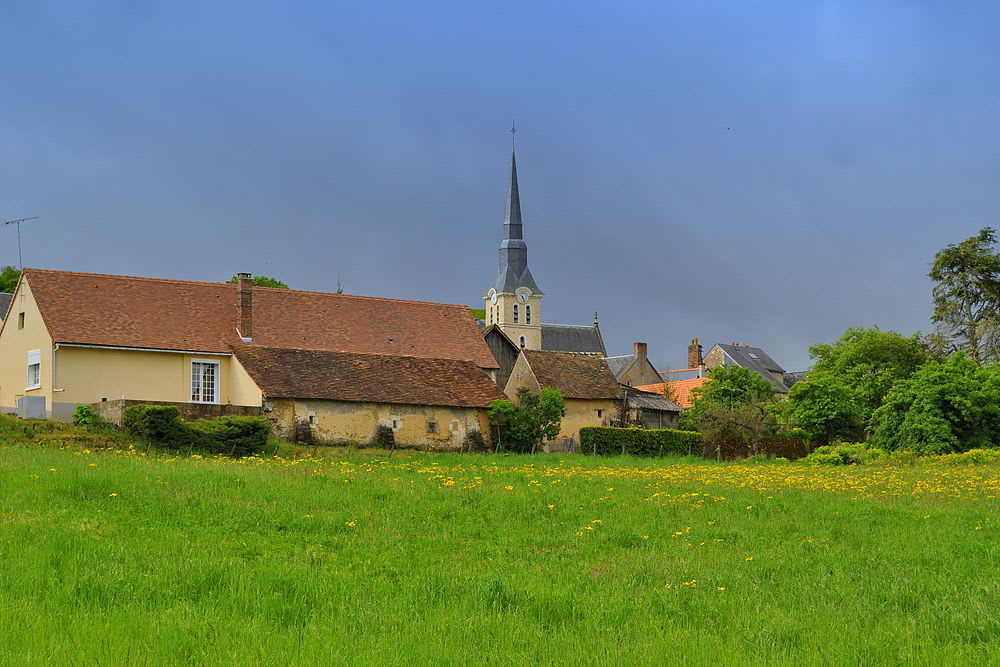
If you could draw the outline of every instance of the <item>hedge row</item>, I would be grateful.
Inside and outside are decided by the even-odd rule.
[[[627,454],[639,456],[655,456],[701,454],[703,441],[701,433],[668,429],[621,428],[608,427],[581,427],[580,432],[580,442],[581,450],[584,454],[615,455]]]
[[[131,433],[156,446],[172,449],[197,449],[232,456],[245,456],[259,452],[265,448],[271,429],[270,423],[262,416],[226,416],[183,423],[178,407],[140,404],[127,407],[123,413],[123,427]]]

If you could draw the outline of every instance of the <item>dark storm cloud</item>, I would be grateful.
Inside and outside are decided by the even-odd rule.
[[[43,216],[24,230],[26,264],[45,267],[216,281],[243,270],[277,276],[298,288],[334,290],[339,276],[352,293],[478,304],[496,268],[506,184],[510,115],[517,112],[521,195],[532,271],[545,293],[545,320],[588,323],[596,309],[611,353],[626,352],[634,340],[646,340],[657,364],[681,367],[688,339],[758,344],[791,370],[807,366],[807,346],[836,338],[849,326],[876,324],[908,333],[929,328],[927,266],[935,250],[998,221],[1000,176],[998,11],[990,4],[824,2],[623,4],[583,3],[359,3],[334,6],[230,3],[165,5],[4,3],[0,8],[2,102],[0,106],[0,216]],[[14,236],[0,229],[0,263],[16,263]]]

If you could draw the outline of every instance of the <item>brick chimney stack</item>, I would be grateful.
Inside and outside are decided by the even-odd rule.
[[[647,358],[647,344],[644,342],[634,342],[634,356],[637,361],[645,361]]]
[[[248,342],[252,342],[252,278],[250,273],[239,273],[237,277],[237,316],[236,325],[237,331],[243,341]]]
[[[702,353],[702,347],[699,343],[698,338],[693,338],[688,348],[688,368],[699,368],[702,364],[703,360]]]

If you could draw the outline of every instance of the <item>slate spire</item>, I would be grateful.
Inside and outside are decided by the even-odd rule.
[[[512,149],[503,238],[499,251],[499,267],[497,275],[492,286],[498,293],[512,293],[519,287],[526,287],[536,294],[543,294],[536,284],[527,265],[527,246],[523,239],[523,231],[516,166],[516,155],[512,141]],[[516,129],[512,127],[510,132],[515,133]]]

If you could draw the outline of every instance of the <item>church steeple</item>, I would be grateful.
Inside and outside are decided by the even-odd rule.
[[[533,294],[543,294],[536,284],[527,265],[527,247],[523,237],[523,231],[516,166],[516,155],[512,144],[510,175],[508,187],[503,239],[499,251],[499,269],[492,287],[498,293],[513,293],[519,287],[529,288]],[[517,131],[512,126],[512,133]]]

